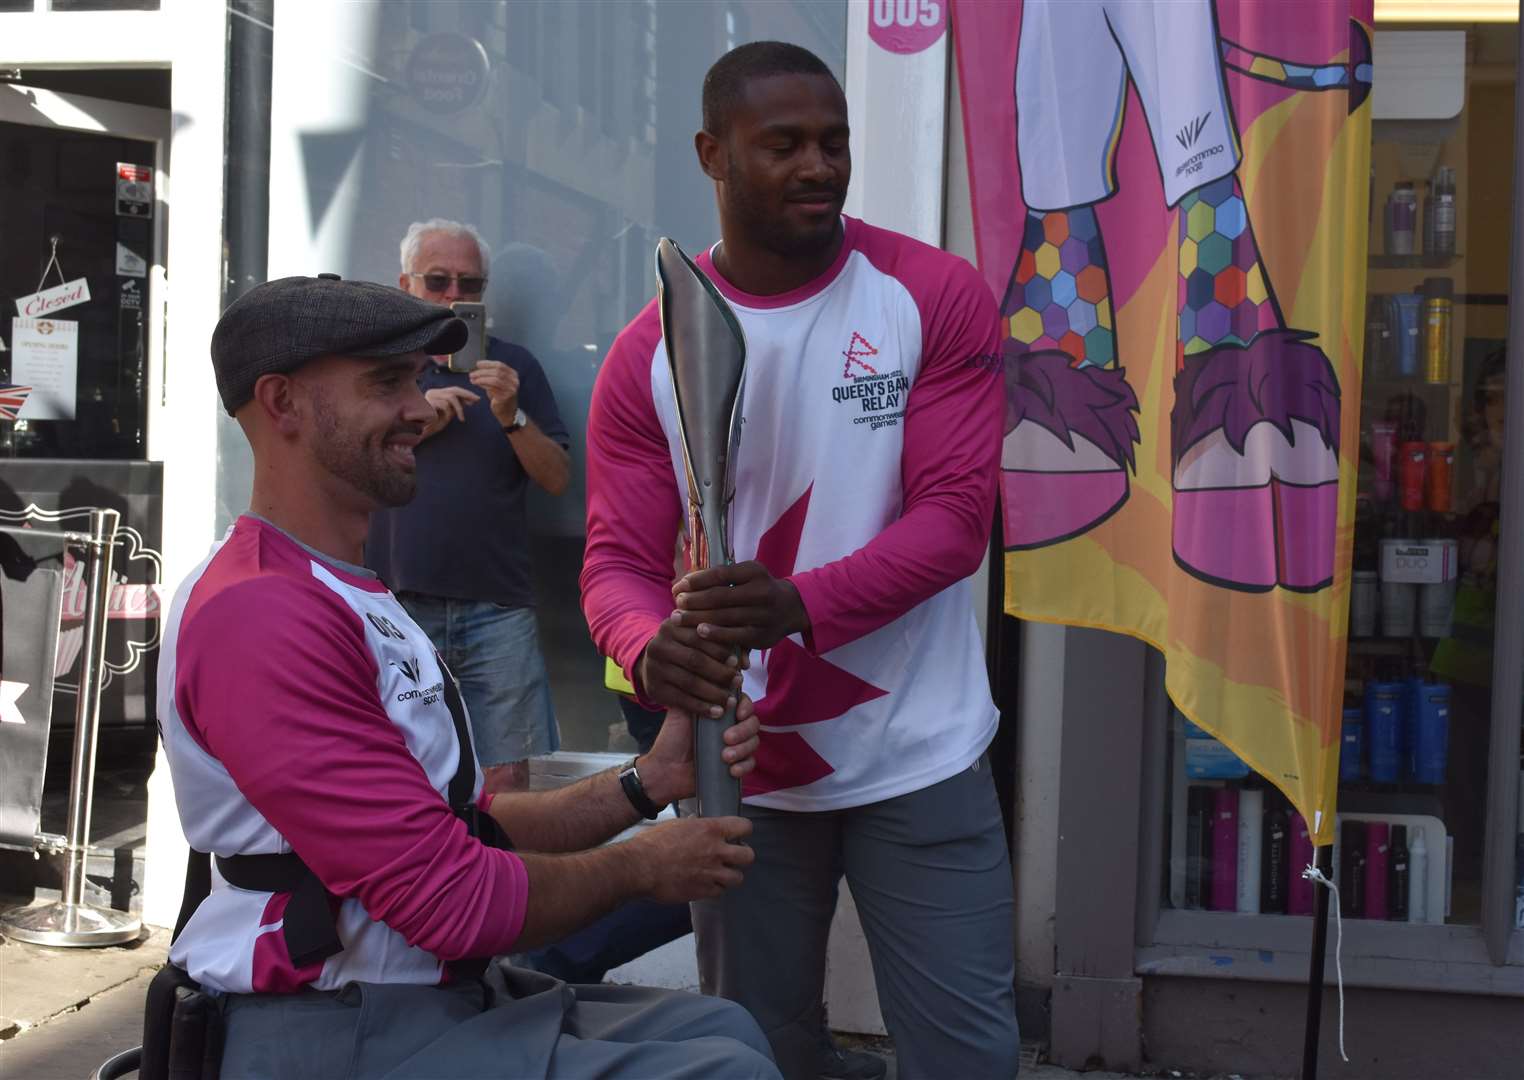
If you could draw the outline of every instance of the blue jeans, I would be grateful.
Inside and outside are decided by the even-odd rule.
[[[561,746],[545,668],[538,644],[537,622],[532,608],[509,608],[490,602],[437,597],[405,591],[397,595],[400,602],[434,644],[457,679],[469,717],[477,756],[483,767],[503,765],[554,752]]]

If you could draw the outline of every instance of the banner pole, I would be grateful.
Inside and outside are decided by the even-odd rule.
[[[1331,889],[1319,887],[1315,889],[1312,946],[1310,964],[1301,1080],[1316,1080],[1326,953],[1328,921]],[[1327,878],[1332,876],[1332,844],[1326,844],[1315,849],[1315,865]],[[1296,875],[1300,871],[1292,866],[1291,872]]]

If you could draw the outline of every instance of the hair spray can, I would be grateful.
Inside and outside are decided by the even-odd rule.
[[[1264,816],[1261,874],[1260,911],[1269,914],[1286,914],[1287,903],[1290,818],[1278,799]]]
[[[1207,829],[1208,817],[1206,810],[1210,793],[1200,786],[1190,786],[1187,793],[1186,870],[1184,893],[1184,906],[1188,909],[1200,909],[1203,905],[1202,833]]]
[[[1314,850],[1306,820],[1298,813],[1293,813],[1290,830],[1291,842],[1288,869],[1288,913],[1294,915],[1309,915],[1313,913],[1313,884],[1302,875],[1304,869],[1314,862]]]
[[[1391,421],[1376,421],[1371,424],[1371,446],[1374,468],[1373,494],[1378,501],[1385,501],[1391,498],[1395,489],[1395,483],[1398,425]]]
[[[1349,631],[1350,637],[1373,638],[1376,634],[1379,586],[1378,574],[1374,571],[1353,571],[1351,585]]]
[[[1454,255],[1456,246],[1455,174],[1453,167],[1443,166],[1437,170],[1436,176],[1430,187],[1431,208],[1428,215],[1432,218],[1432,225],[1426,227],[1426,233],[1430,238],[1425,250],[1433,255],[1442,257]]]
[[[1427,463],[1427,443],[1415,442],[1403,442],[1398,449],[1400,506],[1405,510],[1418,511],[1424,509],[1425,482]]]
[[[1389,915],[1388,896],[1389,866],[1389,825],[1383,822],[1368,822],[1366,830],[1365,866],[1365,917],[1372,919],[1387,919]]]
[[[1386,220],[1386,253],[1393,255],[1412,255],[1415,250],[1415,231],[1418,203],[1416,191],[1411,180],[1397,183],[1388,200]]]
[[[1346,821],[1341,824],[1339,857],[1340,861],[1339,881],[1341,909],[1344,917],[1364,917],[1366,912],[1365,888],[1366,884],[1366,841],[1367,831],[1364,822]]]
[[[1406,921],[1408,913],[1409,870],[1406,827],[1402,825],[1391,825],[1389,841],[1387,890],[1388,916],[1393,921]]]
[[[1408,843],[1409,867],[1408,922],[1423,923],[1428,921],[1428,855],[1424,829],[1415,825]]]
[[[1239,794],[1238,788],[1227,786],[1214,790],[1212,801],[1211,877],[1209,909],[1217,911],[1235,911],[1237,903],[1238,826]]]
[[[1423,327],[1424,373],[1425,381],[1434,384],[1449,383],[1451,373],[1451,346],[1453,315],[1454,283],[1449,277],[1434,277],[1425,279],[1423,297]]]
[[[1237,898],[1236,909],[1239,913],[1254,914],[1260,911],[1264,794],[1260,789],[1246,788],[1239,792],[1237,856]]]
[[[1440,513],[1449,513],[1452,508],[1452,477],[1456,444],[1448,442],[1429,442],[1425,478],[1425,502],[1428,510]]]

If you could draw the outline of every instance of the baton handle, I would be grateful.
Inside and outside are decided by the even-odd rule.
[[[728,765],[723,758],[724,743],[723,734],[736,720],[736,708],[728,707],[719,719],[700,714],[694,716],[693,746],[698,817],[736,816],[740,813],[741,797],[741,781],[730,774]]]

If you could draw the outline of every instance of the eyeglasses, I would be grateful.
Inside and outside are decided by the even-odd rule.
[[[408,277],[421,279],[428,290],[437,293],[445,293],[452,281],[458,283],[459,290],[462,294],[477,295],[482,293],[488,280],[485,275],[455,275],[439,272],[409,272]]]

